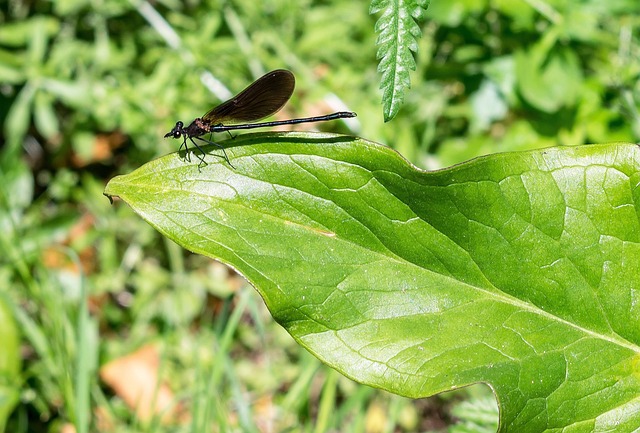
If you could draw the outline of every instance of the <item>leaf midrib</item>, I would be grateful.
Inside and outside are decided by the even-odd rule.
[[[408,264],[421,271],[426,271],[450,280],[459,285],[463,285],[487,295],[498,302],[514,306],[574,329],[592,337],[626,348],[636,353],[640,353],[640,347],[616,334],[618,338],[593,331],[550,313],[541,308],[508,294],[494,286],[485,275],[486,280],[496,291],[491,291],[481,287],[472,285],[445,274],[440,273],[423,267],[413,262],[407,260],[395,253],[367,226],[331,199],[318,196],[291,186],[269,182],[272,185],[290,189],[324,200],[329,201],[342,210],[378,240],[388,254],[375,250],[366,248],[348,238],[343,237],[336,233],[334,237],[350,243],[355,247],[360,248],[400,264]],[[418,219],[451,241],[466,253],[478,271],[484,276],[485,274],[473,259],[469,252],[444,233],[438,230],[411,210],[413,217]],[[185,192],[185,189],[161,187],[155,184],[140,184],[146,192],[152,189],[159,189],[165,191]],[[289,220],[275,215],[261,212],[271,218],[285,222]],[[375,179],[373,171],[361,165],[353,164],[372,174],[370,178]],[[160,171],[170,172],[181,167],[174,166],[172,167],[165,167]],[[204,197],[212,198],[200,192],[187,190],[191,194],[200,195]],[[264,180],[243,174],[245,176],[254,181],[265,182]],[[328,228],[305,213],[304,215],[323,227]],[[398,175],[404,180],[409,180],[398,173],[385,170],[384,171]],[[253,269],[266,278],[263,273],[254,267],[249,265]],[[344,163],[344,161],[334,160],[323,155],[322,157],[337,162]],[[149,175],[135,177],[138,181]],[[279,154],[290,158],[295,155],[287,154]],[[319,179],[317,180],[327,188],[331,189]],[[316,229],[311,228],[314,233],[320,235]],[[241,204],[239,205],[249,210],[253,210]],[[220,179],[215,181],[225,185]],[[190,182],[197,181],[199,179],[191,179]],[[229,188],[233,188],[232,185],[226,184]],[[571,258],[564,256],[568,261]],[[246,261],[242,261],[248,265]]]

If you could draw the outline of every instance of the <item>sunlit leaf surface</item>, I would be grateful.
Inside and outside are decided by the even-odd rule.
[[[631,432],[640,428],[640,150],[633,144],[593,145],[494,155],[436,172],[423,172],[410,165],[391,149],[355,138],[327,135],[293,134],[244,135],[225,143],[233,168],[209,148],[208,165],[199,170],[196,157],[189,163],[174,153],[149,163],[132,173],[112,179],[104,193],[121,198],[160,232],[189,250],[215,258],[234,267],[258,289],[274,317],[301,344],[325,362],[355,380],[407,396],[422,397],[482,381],[493,386],[501,411],[500,432],[586,431]]]

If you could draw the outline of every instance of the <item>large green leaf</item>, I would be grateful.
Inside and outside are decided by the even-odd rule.
[[[225,143],[233,168],[221,158],[207,154],[208,165],[199,170],[196,157],[188,163],[175,153],[151,162],[130,174],[112,179],[104,194],[120,197],[155,228],[185,248],[221,260],[241,272],[259,291],[275,319],[301,344],[326,363],[359,382],[411,397],[423,397],[481,381],[493,386],[501,411],[500,432],[627,432],[640,430],[640,161],[640,148],[631,144],[596,145],[494,155],[436,172],[421,172],[388,148],[356,138],[327,135],[294,134],[245,135]]]

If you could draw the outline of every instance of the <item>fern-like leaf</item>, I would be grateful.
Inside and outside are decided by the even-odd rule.
[[[375,30],[379,35],[376,42],[378,47],[377,58],[379,60],[378,71],[382,73],[382,79],[380,87],[383,91],[382,103],[385,123],[394,118],[403,102],[405,90],[410,87],[410,81],[409,72],[417,67],[412,52],[416,52],[418,47],[417,40],[422,34],[417,21],[421,19],[431,0],[373,0],[370,6],[369,13],[373,14],[383,11],[376,24]]]

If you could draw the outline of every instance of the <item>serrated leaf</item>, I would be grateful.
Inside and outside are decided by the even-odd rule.
[[[246,277],[260,293],[275,319],[302,345],[326,363],[359,382],[410,397],[423,397],[479,382],[490,383],[500,405],[500,432],[628,432],[640,429],[640,147],[630,144],[596,145],[493,155],[435,172],[421,172],[390,149],[361,139],[327,135],[295,134],[244,135],[225,143],[233,168],[217,155],[207,155],[208,165],[199,170],[195,156],[190,164],[174,153],[110,181],[104,194],[120,197],[155,228],[185,248],[228,263]]]
[[[409,71],[415,70],[416,66],[412,53],[418,50],[417,39],[421,37],[421,31],[416,21],[421,19],[430,1],[426,0],[373,0],[370,6],[370,14],[382,13],[375,26],[375,30],[379,35],[376,42],[378,47],[377,56],[379,62],[378,71],[382,73],[382,78],[380,87],[383,91],[383,111],[385,123],[394,118],[403,102],[406,89],[410,87],[410,80]]]

